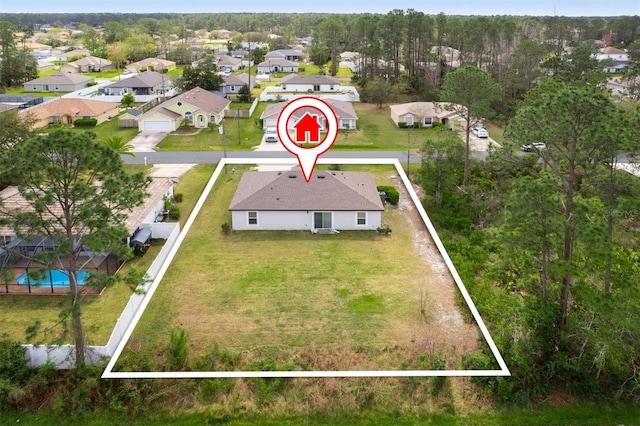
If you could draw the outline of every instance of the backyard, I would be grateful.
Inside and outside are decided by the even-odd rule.
[[[1,294],[0,299],[0,323],[2,323],[2,333],[8,333],[10,337],[19,341],[25,341],[25,330],[39,321],[42,332],[51,328],[51,332],[40,333],[32,342],[41,343],[52,343],[61,336],[62,328],[58,325],[61,308],[60,304],[67,300],[60,296],[35,296],[11,295]],[[115,324],[131,294],[131,290],[124,284],[117,284],[106,289],[102,295],[89,297],[84,307],[83,318],[87,343],[91,345],[102,345],[106,344]],[[184,198],[180,206],[183,215],[182,225],[186,220],[213,169],[213,165],[197,166],[180,181],[176,188],[176,192],[182,193]],[[135,258],[123,266],[122,273],[126,272],[127,268],[135,268],[147,271],[161,247],[162,241],[155,241],[144,256]],[[73,343],[71,335],[63,339],[63,343]],[[140,166],[127,166],[135,169],[140,172]]]
[[[345,231],[335,235],[316,235],[303,231],[266,231],[221,233],[221,224],[230,222],[230,215],[227,209],[244,167],[236,165],[237,173],[220,176],[132,336],[127,347],[158,354],[168,341],[170,330],[183,330],[188,334],[193,356],[201,356],[216,346],[242,355],[244,363],[255,362],[266,354],[280,365],[296,364],[299,368],[323,370],[402,369],[411,367],[421,353],[440,353],[447,357],[447,368],[461,368],[461,355],[477,348],[477,327],[464,321],[455,303],[456,287],[406,195],[398,207],[387,206],[382,219],[394,231],[387,237],[372,231]],[[377,184],[395,185],[395,169],[377,166],[374,175]]]

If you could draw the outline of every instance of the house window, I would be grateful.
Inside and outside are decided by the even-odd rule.
[[[258,226],[258,212],[256,211],[250,211],[247,213],[248,221],[248,225]]]
[[[182,106],[182,102],[178,101],[176,105],[178,106]]]
[[[332,212],[314,212],[314,229],[328,229],[332,228]]]
[[[314,91],[320,91],[320,85],[314,85],[313,88]]]
[[[231,85],[233,86],[230,86],[230,90],[231,92],[235,92],[235,86]]]
[[[217,118],[215,115],[211,115],[209,119],[210,124],[211,123],[215,123],[216,124],[218,123]]]
[[[53,116],[53,122],[56,123],[60,123],[61,121],[61,120],[60,116]]]
[[[193,120],[193,116],[191,112],[185,112],[184,117],[186,121],[192,122]]]
[[[350,120],[345,119],[341,119],[343,120],[340,120],[340,128],[345,129],[351,129]]]
[[[424,120],[424,126],[432,126],[432,117],[425,117]]]
[[[366,226],[367,224],[367,212],[356,212],[356,225],[359,226]]]
[[[0,247],[5,247],[11,242],[12,238],[11,236],[0,236]]]
[[[411,114],[407,114],[405,117],[405,121],[408,127],[409,126],[413,126],[414,122],[414,118]]]

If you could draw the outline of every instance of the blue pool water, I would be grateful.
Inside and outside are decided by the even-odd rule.
[[[45,272],[44,278],[38,281],[31,278],[28,281],[26,273],[19,276],[17,280],[17,284],[26,285],[28,284],[33,285],[49,286],[58,287],[69,287],[69,276],[64,272],[60,270],[53,270]],[[81,271],[77,274],[78,285],[83,285],[85,281],[89,276],[89,272]]]

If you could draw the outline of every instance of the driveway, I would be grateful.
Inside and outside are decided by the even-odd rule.
[[[155,152],[155,148],[157,144],[163,140],[168,134],[167,132],[154,132],[148,131],[146,132],[142,132],[133,138],[130,142],[133,146],[132,152]]]
[[[265,152],[272,152],[276,151],[285,152],[286,150],[283,145],[279,142],[273,143],[275,142],[265,142],[265,135],[263,135],[260,145],[257,146],[254,150],[254,151]]]

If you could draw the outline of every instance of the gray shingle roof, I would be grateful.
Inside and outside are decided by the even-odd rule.
[[[380,211],[384,210],[372,175],[364,172],[339,172],[315,171],[307,184],[300,170],[283,172],[245,172],[242,177],[228,210],[284,211],[320,210],[335,211]]]
[[[157,72],[151,71],[146,71],[135,76],[123,79],[117,82],[111,84],[105,87],[114,88],[152,88],[163,83],[170,81],[169,77]]]
[[[321,99],[330,106],[335,113],[338,119],[359,119],[352,104],[349,102],[326,98],[327,99]],[[260,119],[266,119],[266,118],[279,115],[282,110],[287,103],[285,102],[279,102],[277,103],[272,103],[267,106],[261,115]],[[303,116],[305,112],[315,113],[315,110],[310,108],[301,108],[293,114],[294,117],[299,118]]]
[[[293,74],[282,77],[281,84],[301,84],[305,85],[314,84],[314,85],[321,84],[340,85],[340,81],[334,77],[328,76],[309,76]]]
[[[32,80],[25,83],[25,85],[32,84],[72,84],[85,83],[96,80],[92,77],[91,77],[69,73],[59,73]]]

